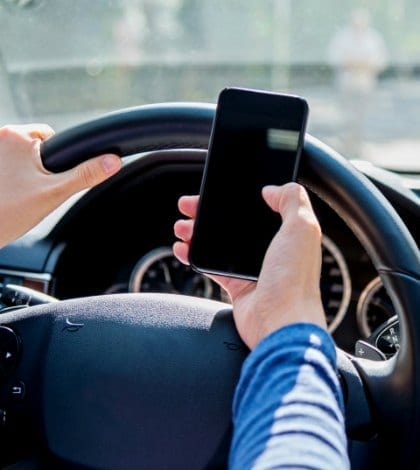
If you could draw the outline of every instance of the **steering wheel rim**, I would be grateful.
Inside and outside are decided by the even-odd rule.
[[[420,266],[419,253],[415,242],[395,210],[374,185],[341,156],[312,136],[306,135],[298,180],[329,204],[347,223],[366,249],[381,277],[393,301],[400,319],[401,339],[402,346],[397,356],[382,363],[350,358],[362,377],[381,450],[393,449],[393,457],[398,467],[411,467],[420,460],[415,438],[420,429],[420,411],[418,391],[420,384],[420,318],[416,317],[416,310],[420,300]],[[43,143],[41,149],[44,166],[51,171],[61,171],[92,156],[106,152],[115,152],[123,156],[146,151],[179,148],[207,149],[215,109],[214,105],[203,103],[190,104],[180,103],[165,103],[120,110],[60,133]],[[4,317],[2,324],[13,324],[15,317]],[[390,461],[388,451],[386,461]]]

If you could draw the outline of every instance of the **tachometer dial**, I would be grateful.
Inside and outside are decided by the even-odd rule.
[[[321,294],[329,331],[333,332],[338,326],[343,319],[347,310],[351,296],[351,281],[347,264],[341,252],[335,243],[324,234],[322,242],[322,260],[321,283]]]
[[[151,292],[174,293],[201,297],[225,301],[228,301],[227,294],[223,292],[218,285],[205,276],[198,274],[188,266],[186,266],[178,261],[174,256],[170,247],[161,247],[153,250],[148,253],[139,260],[133,270],[129,283],[129,292]]]

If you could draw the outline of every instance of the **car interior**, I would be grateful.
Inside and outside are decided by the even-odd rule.
[[[110,99],[107,107],[93,105],[83,116],[78,110],[41,146],[43,165],[52,172],[62,171],[96,155],[111,151],[123,157],[122,171],[93,189],[76,194],[28,233],[0,250],[0,404],[1,468],[184,469],[226,469],[232,432],[231,415],[232,398],[242,365],[249,352],[236,331],[228,295],[210,279],[177,261],[172,252],[174,222],[181,216],[176,203],[181,195],[199,193],[216,107],[215,100],[208,95],[172,96],[167,92],[119,106]],[[413,160],[418,166],[410,171],[363,158],[347,158],[327,132],[317,132],[316,113],[305,137],[297,179],[308,191],[323,232],[320,288],[328,326],[337,348],[338,374],[344,393],[346,430],[352,469],[419,467],[420,389],[420,180],[417,153]],[[10,65],[14,95],[22,123],[52,117],[51,104],[44,113],[36,98],[44,80],[52,81],[51,64],[34,66],[23,72],[17,62]],[[31,17],[38,21],[52,3],[0,1],[0,16],[28,26]],[[159,11],[171,10],[198,12],[197,2],[157,1]],[[102,73],[111,84],[111,71],[92,62],[87,70],[91,79]],[[58,79],[66,74],[76,76],[79,65],[58,65]],[[228,70],[223,82],[246,84],[246,78],[236,79],[238,70]],[[120,68],[119,84],[127,84],[127,69]],[[131,68],[142,61],[142,57],[127,59]],[[299,80],[293,81],[289,90],[300,92]],[[65,100],[69,103],[77,90],[70,89]],[[130,2],[145,7],[154,2]],[[94,2],[93,14],[103,8]],[[250,12],[255,11],[257,2],[250,2]],[[194,79],[184,86],[195,89]],[[124,1],[118,11],[127,11]],[[411,2],[403,2],[409,13]],[[257,80],[249,86],[260,88]]]

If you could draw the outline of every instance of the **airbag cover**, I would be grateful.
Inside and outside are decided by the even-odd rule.
[[[60,459],[78,466],[101,468],[176,468],[201,469],[207,466],[229,433],[233,392],[239,376],[241,365],[248,352],[236,332],[229,305],[218,302],[181,296],[160,294],[125,294],[61,302],[55,318],[45,366],[43,387],[45,430],[49,448]]]

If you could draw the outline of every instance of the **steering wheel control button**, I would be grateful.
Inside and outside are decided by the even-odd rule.
[[[394,316],[386,322],[376,329],[369,340],[373,344],[375,344],[378,349],[388,358],[393,356],[399,351],[400,347],[400,335],[399,320],[397,316]]]
[[[356,357],[378,361],[386,360],[386,356],[378,349],[374,346],[362,340],[357,340],[355,347],[355,353]]]
[[[11,329],[4,326],[0,326],[0,380],[9,377],[13,372],[17,366],[19,360],[20,346],[20,341],[18,337],[15,332]]]
[[[48,303],[58,301],[55,298],[27,287],[15,284],[8,284],[3,287],[0,299],[6,309],[7,306],[9,309],[16,308],[23,308],[28,306]],[[1,312],[5,314],[5,310]]]
[[[15,403],[20,402],[24,399],[26,392],[26,387],[24,382],[22,381],[17,381],[13,383],[12,383],[9,389],[9,400],[15,402]]]

